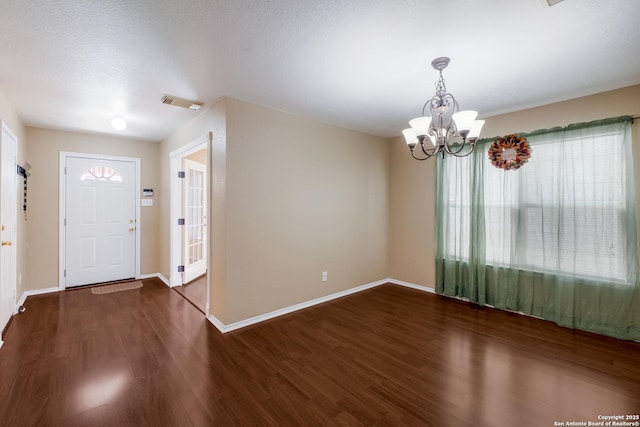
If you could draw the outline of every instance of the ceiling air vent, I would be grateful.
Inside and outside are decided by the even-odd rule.
[[[165,104],[181,107],[193,110],[199,110],[204,104],[204,103],[197,101],[188,100],[183,98],[176,97],[171,95],[165,95],[161,98],[161,102]]]

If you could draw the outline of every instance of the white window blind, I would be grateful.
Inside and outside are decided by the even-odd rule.
[[[549,133],[528,138],[532,148],[532,159],[517,171],[505,171],[492,166],[486,154],[486,145],[480,176],[472,177],[472,157],[452,160],[447,166],[448,180],[448,208],[444,222],[446,233],[445,255],[448,259],[467,260],[472,243],[470,239],[471,200],[474,196],[479,198],[481,209],[473,214],[484,216],[484,257],[486,264],[590,278],[624,283],[627,279],[627,262],[636,262],[627,258],[627,200],[624,131],[590,131],[584,134],[576,133],[565,134]],[[481,194],[472,195],[472,179],[483,179]]]

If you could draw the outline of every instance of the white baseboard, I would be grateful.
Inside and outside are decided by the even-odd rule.
[[[13,315],[18,314],[19,308],[25,304],[27,297],[32,296],[58,292],[60,291],[59,287],[52,287],[50,288],[46,288],[35,290],[30,290],[24,291],[17,303]]]
[[[319,304],[376,287],[388,283],[394,284],[430,293],[436,293],[433,288],[423,286],[398,280],[389,278],[373,282],[343,291],[318,298],[305,302],[297,304],[244,320],[226,325],[214,316],[209,314],[208,319],[220,332],[225,333],[229,332],[287,314]]]
[[[138,279],[158,278],[159,279],[166,285],[169,287],[171,287],[168,279],[160,273],[152,273],[150,274],[143,274],[138,277]]]
[[[60,291],[59,287],[52,287],[50,288],[46,288],[34,290],[30,290],[24,291],[17,303],[15,313],[17,313],[19,307],[24,305],[27,297],[32,296],[58,292]]]
[[[207,318],[213,325],[223,333],[230,332],[248,326],[303,309],[335,299],[376,287],[383,284],[388,283],[388,280],[381,280],[332,294],[305,302],[297,304],[260,315],[244,320],[226,325],[212,315]]]
[[[19,307],[24,305],[24,304],[26,300],[27,296],[26,292],[23,292],[23,293],[17,303],[16,309],[15,312],[17,313]]]
[[[229,332],[229,331],[225,325],[218,319],[214,316],[210,314],[207,318],[207,320],[215,326],[220,332],[225,333]]]
[[[422,291],[424,292],[433,293],[435,294],[435,289],[431,287],[428,287],[407,282],[389,278],[386,282],[390,283],[410,288]]]

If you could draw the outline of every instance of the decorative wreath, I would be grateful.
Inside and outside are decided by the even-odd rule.
[[[531,156],[531,148],[526,138],[515,134],[511,134],[504,137],[499,137],[490,145],[488,152],[488,156],[494,166],[501,169],[508,170],[514,170],[519,168],[527,162]]]

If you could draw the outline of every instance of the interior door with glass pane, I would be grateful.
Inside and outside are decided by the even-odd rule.
[[[68,156],[66,160],[65,191],[65,275],[65,286],[67,287],[126,279],[135,277],[136,231],[136,163],[132,161]]]
[[[183,212],[185,222],[183,230],[183,262],[184,268],[183,283],[187,283],[206,273],[206,226],[206,165],[183,158],[183,165],[185,176],[183,193],[184,197]]]

